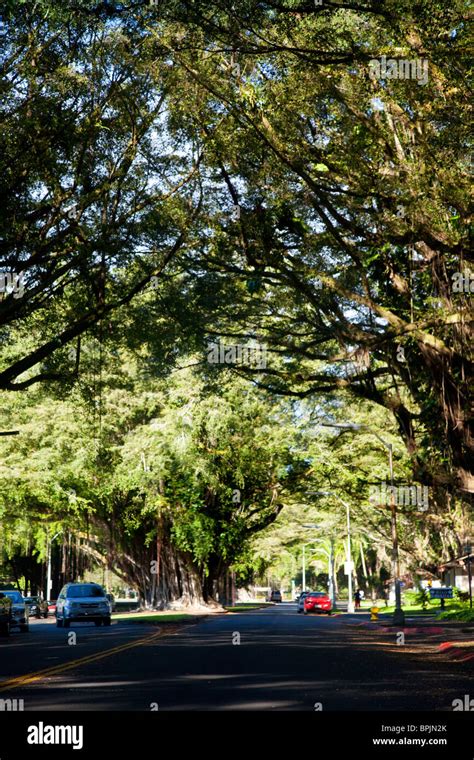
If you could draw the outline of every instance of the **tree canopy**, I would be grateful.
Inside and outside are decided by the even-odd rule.
[[[79,541],[89,560],[112,565],[153,604],[186,594],[211,600],[229,567],[239,568],[242,580],[258,568],[258,534],[276,521],[262,540],[280,530],[292,545],[292,511],[311,503],[306,486],[316,491],[330,474],[310,433],[321,422],[356,419],[400,442],[398,476],[431,488],[429,513],[402,516],[402,550],[417,563],[428,541],[435,540],[425,564],[456,553],[468,528],[463,505],[473,499],[471,250],[468,4],[462,0],[322,2],[299,0],[73,2],[5,0],[0,11],[0,341],[0,386],[8,423],[23,434],[2,444],[4,552],[11,558],[27,548],[43,559],[48,534],[61,529],[68,547]],[[368,488],[387,469],[381,452],[363,468],[338,436],[323,442],[336,455],[339,482],[383,547],[388,540],[387,515],[367,505]],[[250,343],[265,348],[265,363],[208,364],[209,343],[244,346]]]

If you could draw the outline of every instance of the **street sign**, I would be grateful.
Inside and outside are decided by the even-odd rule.
[[[453,598],[453,587],[446,587],[444,588],[429,588],[430,597],[433,599],[438,599]]]
[[[354,567],[354,563],[352,562],[347,562],[347,560],[344,564],[344,571],[345,575],[350,575],[352,571],[353,573]]]

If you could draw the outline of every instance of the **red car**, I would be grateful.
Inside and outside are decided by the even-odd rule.
[[[312,592],[305,597],[304,602],[304,615],[314,612],[317,613],[323,612],[330,615],[332,606],[330,598],[327,593],[321,592]]]
[[[49,600],[48,603],[48,614],[54,615],[56,611],[56,600]]]

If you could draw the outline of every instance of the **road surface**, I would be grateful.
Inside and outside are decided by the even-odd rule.
[[[447,635],[406,634],[404,645],[397,644],[397,631],[382,634],[359,624],[367,615],[309,616],[298,615],[294,604],[285,603],[269,608],[237,614],[212,615],[197,624],[163,635],[162,630],[151,624],[136,625],[115,621],[110,628],[97,628],[90,624],[77,624],[69,630],[56,629],[54,619],[31,622],[29,634],[12,633],[10,639],[0,640],[0,699],[24,699],[24,710],[104,710],[166,711],[197,710],[232,711],[251,710],[268,711],[361,710],[452,711],[452,701],[472,692],[473,662],[454,662],[438,651],[438,645]]]

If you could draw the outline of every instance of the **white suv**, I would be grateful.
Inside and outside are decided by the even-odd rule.
[[[69,627],[71,622],[94,622],[96,626],[111,624],[111,605],[102,586],[94,583],[69,583],[62,588],[56,603],[56,627]]]

